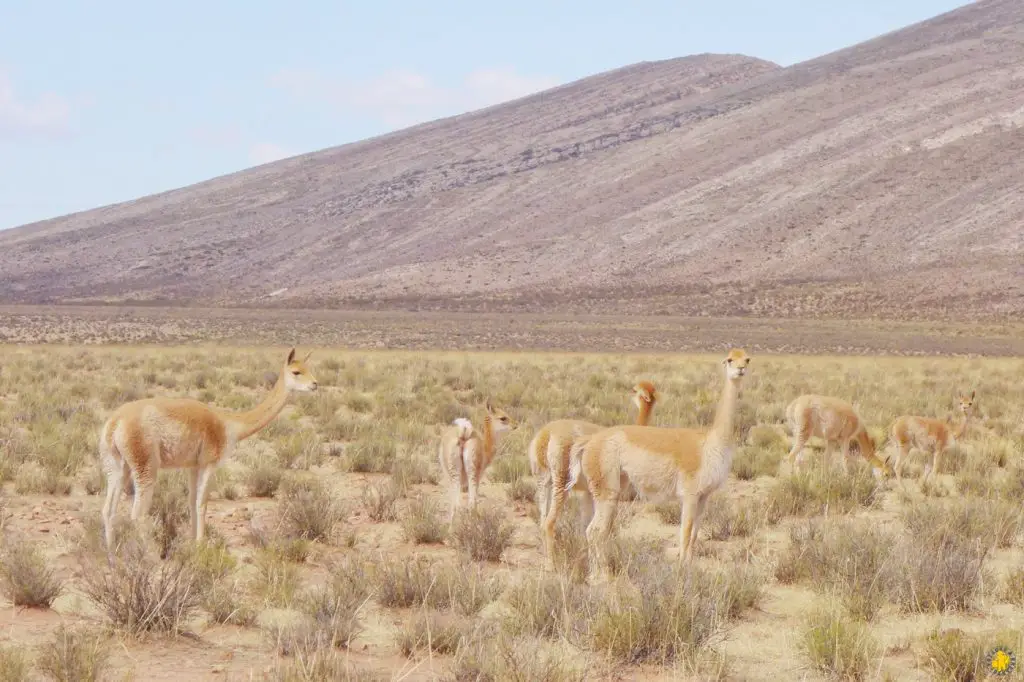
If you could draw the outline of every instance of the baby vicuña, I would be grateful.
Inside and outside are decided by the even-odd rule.
[[[511,429],[514,425],[512,420],[503,410],[494,407],[487,399],[482,429],[476,431],[468,419],[458,418],[442,432],[438,452],[439,462],[443,478],[447,481],[451,502],[449,522],[453,521],[456,511],[461,505],[463,492],[468,492],[468,504],[471,509],[476,505],[480,480],[484,472],[494,458],[496,443],[499,435]]]
[[[911,448],[916,448],[924,452],[932,452],[932,463],[926,466],[923,481],[938,471],[942,452],[956,446],[966,431],[973,409],[976,391],[972,391],[969,395],[958,395],[958,409],[961,414],[960,424],[954,427],[950,419],[943,420],[911,415],[904,415],[897,418],[890,429],[890,439],[897,446],[898,452],[895,463],[896,480],[901,480],[903,458],[908,457]]]

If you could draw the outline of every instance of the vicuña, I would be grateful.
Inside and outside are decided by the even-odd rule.
[[[585,476],[595,507],[594,516],[586,530],[592,575],[599,569],[601,579],[607,579],[609,568],[605,552],[616,511],[621,488],[628,480],[643,498],[662,499],[675,495],[681,499],[679,562],[690,561],[702,517],[709,497],[728,478],[735,448],[734,419],[741,383],[751,360],[744,350],[733,348],[722,362],[725,372],[725,381],[711,430],[628,425],[611,427],[577,439],[571,450],[569,487],[573,487],[581,474]]]
[[[122,405],[110,415],[100,432],[99,451],[107,486],[102,512],[107,549],[113,548],[113,521],[121,495],[129,477],[135,486],[131,518],[134,522],[147,515],[151,504],[158,472],[162,468],[188,468],[189,508],[193,537],[198,542],[204,537],[207,487],[214,470],[229,457],[235,445],[263,429],[280,413],[292,391],[316,391],[318,384],[306,365],[309,355],[297,361],[292,348],[269,395],[257,406],[249,411],[234,412],[218,408],[193,399],[159,397],[133,401]]]
[[[586,421],[574,419],[561,419],[549,422],[538,430],[528,447],[528,457],[532,475],[537,479],[537,501],[539,512],[539,522],[542,530],[548,565],[554,568],[555,528],[567,495],[571,490],[568,486],[571,446],[577,438],[595,433],[606,427]],[[648,381],[640,381],[632,388],[632,399],[638,410],[636,424],[643,426],[648,424],[657,396],[654,385]],[[593,502],[583,478],[578,477],[573,488],[581,492],[581,516],[585,528],[593,516]]]
[[[860,417],[852,405],[842,399],[806,393],[794,399],[786,408],[786,418],[793,437],[793,445],[787,457],[791,467],[798,466],[802,461],[801,453],[811,436],[817,436],[825,441],[825,462],[829,461],[837,445],[841,451],[844,472],[849,473],[848,461],[851,444],[856,443],[862,457],[871,464],[876,478],[881,474],[892,476],[893,469],[888,459],[882,460],[876,453],[876,445]]]
[[[451,497],[451,509],[448,522],[453,522],[456,511],[462,504],[462,493],[468,491],[468,506],[473,509],[476,505],[480,479],[494,457],[496,444],[500,435],[513,427],[513,421],[503,410],[494,407],[487,399],[482,429],[477,432],[469,420],[462,418],[457,419],[442,431],[438,454],[441,471],[447,483]]]
[[[969,396],[961,394],[958,397],[958,407],[961,417],[959,425],[954,426],[950,418],[942,420],[918,416],[904,415],[897,418],[890,429],[890,439],[896,444],[898,451],[895,462],[896,480],[902,480],[902,460],[909,455],[911,448],[916,448],[926,453],[932,452],[932,462],[927,466],[922,480],[926,480],[939,470],[941,455],[945,450],[955,447],[966,431],[973,409],[976,391],[972,390]]]

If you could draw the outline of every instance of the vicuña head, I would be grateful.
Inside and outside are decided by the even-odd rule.
[[[301,360],[295,358],[296,353],[295,348],[292,348],[287,358],[282,374],[284,376],[285,386],[289,391],[302,392],[312,392],[318,390],[318,383],[310,371],[306,364],[312,352],[307,353],[305,357]]]
[[[657,400],[656,389],[652,383],[648,381],[640,381],[632,387],[633,398],[633,402],[639,410],[644,410],[645,406],[652,407]]]
[[[727,380],[737,381],[745,376],[747,368],[751,361],[751,359],[743,349],[732,349],[723,361],[725,367]]]
[[[969,416],[973,410],[973,407],[976,395],[976,391],[973,389],[969,395],[961,394],[958,395],[958,408],[961,414],[965,416]]]
[[[488,398],[485,404],[485,408],[489,417],[491,418],[492,429],[494,430],[495,434],[508,431],[516,426],[514,421],[503,409],[494,407]]]

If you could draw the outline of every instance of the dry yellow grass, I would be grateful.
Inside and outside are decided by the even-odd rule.
[[[616,582],[597,588],[581,583],[585,555],[575,507],[562,516],[560,572],[544,574],[525,451],[534,429],[554,418],[575,417],[606,424],[629,422],[628,391],[638,378],[652,380],[661,394],[654,425],[708,425],[721,382],[717,356],[316,351],[311,362],[322,391],[295,398],[270,428],[243,444],[213,480],[208,544],[194,548],[182,537],[187,527],[181,474],[165,472],[143,537],[122,522],[119,555],[108,565],[100,539],[96,431],[109,411],[124,401],[151,395],[189,395],[234,410],[255,405],[280,362],[278,348],[112,347],[4,347],[0,376],[0,523],[6,548],[30,541],[47,563],[47,589],[38,588],[39,572],[10,565],[3,592],[42,607],[23,610],[3,601],[3,666],[51,669],[61,624],[118,642],[103,645],[108,667],[148,680],[225,678],[316,679],[328,674],[355,679],[794,679],[930,679],[989,646],[1017,646],[1023,626],[1021,516],[1024,497],[1024,361],[1017,359],[812,357],[757,355],[743,392],[737,423],[743,442],[728,483],[713,497],[692,576],[674,574],[679,505],[623,502],[614,551]],[[933,483],[918,484],[925,458],[912,455],[902,489],[891,480],[877,487],[861,463],[850,478],[821,468],[821,445],[812,440],[807,473],[794,480],[779,465],[789,446],[782,424],[785,403],[804,391],[834,395],[854,402],[879,444],[898,413],[945,417],[958,390],[978,389],[977,420]],[[493,530],[478,532],[463,522],[449,535],[437,480],[436,434],[457,415],[475,415],[487,397],[523,424],[503,439],[484,483],[478,521]]]

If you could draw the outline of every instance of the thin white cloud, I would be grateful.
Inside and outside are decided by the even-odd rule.
[[[0,66],[0,136],[10,135],[14,136],[33,135],[47,136],[65,134],[70,130],[71,107],[66,99],[52,92],[46,92],[35,98],[26,98],[17,91],[13,80],[8,72]]]
[[[455,88],[438,85],[421,73],[410,70],[392,70],[370,80],[358,82],[341,82],[328,79],[315,72],[298,70],[280,70],[269,79],[272,86],[283,89],[298,97],[323,100],[342,110],[363,112],[393,127],[408,126],[442,117],[466,112],[522,97],[558,85],[560,80],[547,76],[530,76],[517,73],[514,69],[496,68],[471,71]]]
[[[284,147],[273,143],[258,143],[250,147],[248,156],[251,163],[258,165],[263,164],[294,156],[296,153]]]

